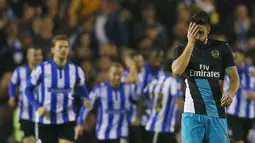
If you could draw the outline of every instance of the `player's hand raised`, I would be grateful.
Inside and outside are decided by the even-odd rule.
[[[224,95],[223,96],[221,99],[221,106],[225,107],[231,105],[232,101],[233,95],[229,93],[228,93]]]
[[[47,116],[49,113],[48,109],[44,107],[39,107],[38,110],[39,115],[42,116]]]
[[[197,35],[199,30],[199,28],[196,24],[191,22],[189,25],[187,36],[189,45],[190,44],[195,44]]]

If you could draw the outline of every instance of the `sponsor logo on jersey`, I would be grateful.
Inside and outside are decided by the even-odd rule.
[[[199,67],[200,70],[196,70],[190,69],[190,76],[193,77],[210,77],[219,78],[220,76],[220,72],[212,71],[210,71],[210,67],[211,66],[207,65],[200,64]]]

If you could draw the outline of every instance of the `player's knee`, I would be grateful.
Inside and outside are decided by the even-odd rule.
[[[69,140],[63,139],[59,139],[59,143],[74,143],[74,142]]]
[[[34,137],[32,136],[28,136],[30,137],[25,137],[24,139],[24,143],[35,143],[36,141]]]

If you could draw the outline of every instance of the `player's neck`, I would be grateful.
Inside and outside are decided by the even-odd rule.
[[[149,25],[154,25],[155,23],[155,19],[151,18],[147,18],[149,19],[146,19],[146,23]]]
[[[67,59],[62,60],[58,58],[54,57],[53,59],[57,66],[63,66],[67,63]]]
[[[244,68],[246,65],[245,61],[244,63],[243,61],[239,66],[242,68]]]
[[[28,63],[28,67],[30,70],[34,69],[35,65],[31,63]]]
[[[111,81],[110,80],[110,84],[113,88],[117,88],[120,87],[120,84],[117,84]]]
[[[206,45],[208,42],[208,38],[207,38],[203,41],[197,41],[196,44],[199,45]]]

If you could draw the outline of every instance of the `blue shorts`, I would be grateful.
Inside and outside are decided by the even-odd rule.
[[[183,113],[182,116],[182,143],[230,143],[229,137],[228,134],[227,122],[226,118],[222,118],[214,117],[203,115],[192,113]]]

